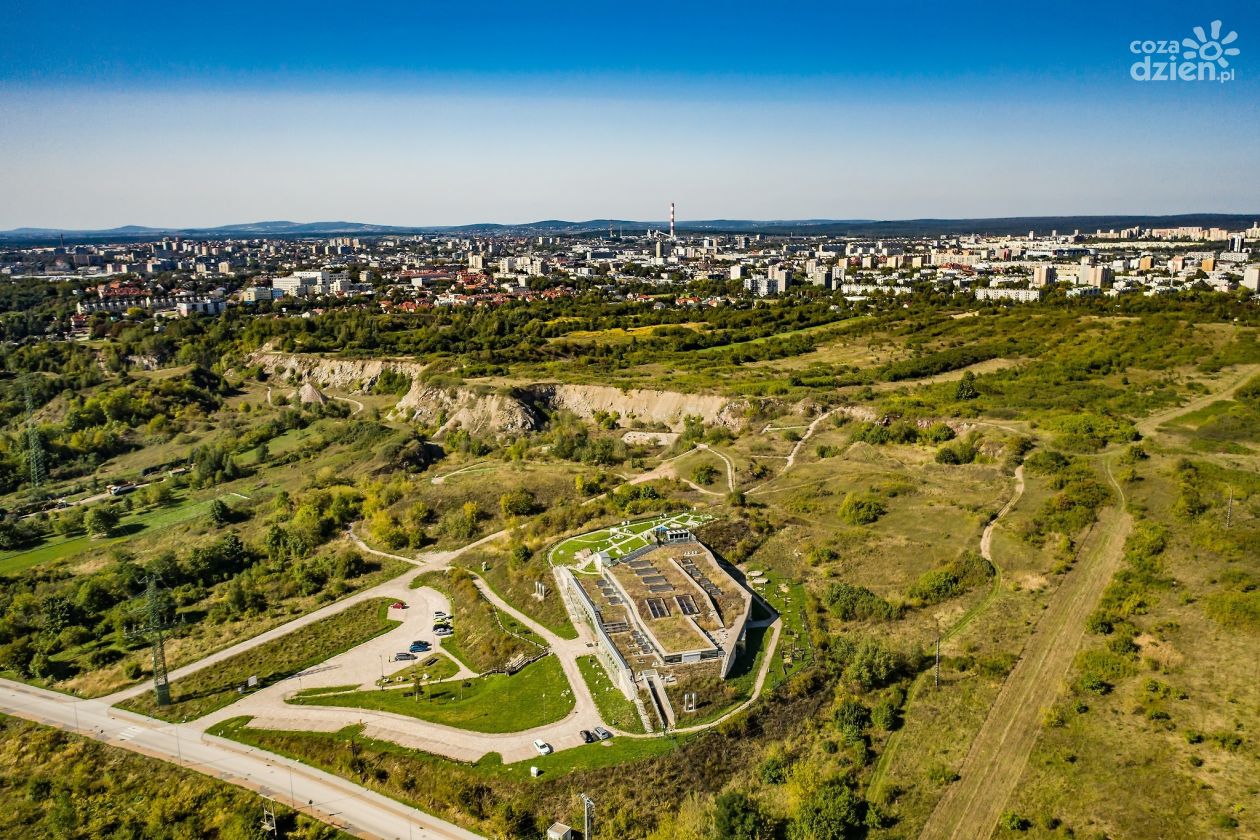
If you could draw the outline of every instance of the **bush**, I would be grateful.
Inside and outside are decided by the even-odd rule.
[[[995,573],[994,566],[977,553],[966,552],[945,567],[927,572],[918,579],[908,592],[910,598],[924,605],[938,603],[962,593],[973,587],[990,579]]]
[[[1029,820],[1013,812],[1007,812],[1002,815],[999,822],[999,826],[1005,830],[1023,832],[1028,830],[1032,824]]]
[[[830,585],[825,594],[824,599],[827,606],[832,613],[842,620],[893,620],[900,617],[900,610],[867,588],[839,582]]]
[[[791,840],[846,840],[865,836],[867,803],[857,796],[851,788],[840,779],[834,779],[823,784],[802,802],[789,833]]]
[[[775,833],[769,820],[755,801],[742,792],[734,791],[720,795],[715,801],[714,826],[718,836],[726,840],[770,840]]]
[[[885,505],[878,499],[872,496],[853,493],[848,493],[839,508],[839,514],[844,521],[853,525],[865,525],[874,523],[887,512]]]

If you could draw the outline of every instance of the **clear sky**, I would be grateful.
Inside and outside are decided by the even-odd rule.
[[[1260,3],[1232,2],[780,2],[776,3],[434,2],[133,2],[0,0],[5,36],[0,61],[0,227],[204,226],[264,220],[344,220],[407,225],[601,218],[661,219],[675,200],[680,218],[902,218],[1105,213],[1260,212]],[[1134,81],[1132,41],[1177,41],[1221,19],[1220,39],[1235,30],[1232,81]]]

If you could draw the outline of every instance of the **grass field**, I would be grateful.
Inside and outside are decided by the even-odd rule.
[[[262,644],[171,683],[171,705],[159,708],[152,693],[148,692],[120,704],[122,708],[170,721],[185,721],[197,718],[230,704],[239,697],[237,690],[251,676],[258,676],[259,687],[263,687],[319,663],[388,631],[399,623],[386,617],[391,599],[381,598],[355,604],[336,614],[300,628],[282,637]]]
[[[139,535],[193,519],[207,510],[212,498],[194,499],[187,496],[172,504],[124,515],[120,520],[117,536],[105,539],[94,539],[84,536],[52,540],[31,548],[0,553],[0,575],[9,574],[38,565],[65,559],[82,553],[90,548],[106,547],[125,544]]]
[[[306,705],[349,707],[390,712],[467,730],[490,733],[518,732],[561,720],[572,710],[575,700],[556,657],[548,656],[526,667],[514,675],[496,674],[423,686],[421,699],[409,688],[380,691],[358,691],[341,694],[297,695],[291,702]]]
[[[581,657],[577,660],[579,667],[602,718],[606,723],[622,731],[638,733],[644,732],[643,723],[634,704],[614,685],[594,655]]]
[[[459,672],[459,665],[449,656],[437,651],[431,653],[417,654],[419,658],[416,662],[389,674],[386,679],[386,685],[410,685],[417,673],[423,681],[437,681],[447,679]],[[436,662],[431,665],[424,665],[432,658],[436,658]],[[303,696],[312,696],[308,692]],[[353,689],[358,686],[349,686]],[[382,684],[378,679],[377,684]]]
[[[712,519],[711,515],[686,512],[658,516],[650,519],[612,527],[569,538],[556,545],[550,552],[550,559],[553,564],[572,565],[578,562],[575,555],[585,549],[594,552],[607,551],[613,557],[619,557],[652,544],[650,532],[658,526],[694,528]]]

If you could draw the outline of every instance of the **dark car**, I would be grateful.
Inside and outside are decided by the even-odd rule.
[[[414,653],[406,652],[400,652],[394,655],[394,661],[412,661],[418,658]]]
[[[423,641],[415,641],[410,645],[409,650],[411,653],[427,652],[431,646],[429,642]]]
[[[597,739],[590,731],[586,730],[581,730],[579,733],[584,743],[589,744],[595,742]]]

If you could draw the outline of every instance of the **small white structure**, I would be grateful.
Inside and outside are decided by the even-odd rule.
[[[549,827],[546,832],[546,836],[547,840],[573,840],[574,836],[574,830],[569,826],[560,822],[556,822]]]

